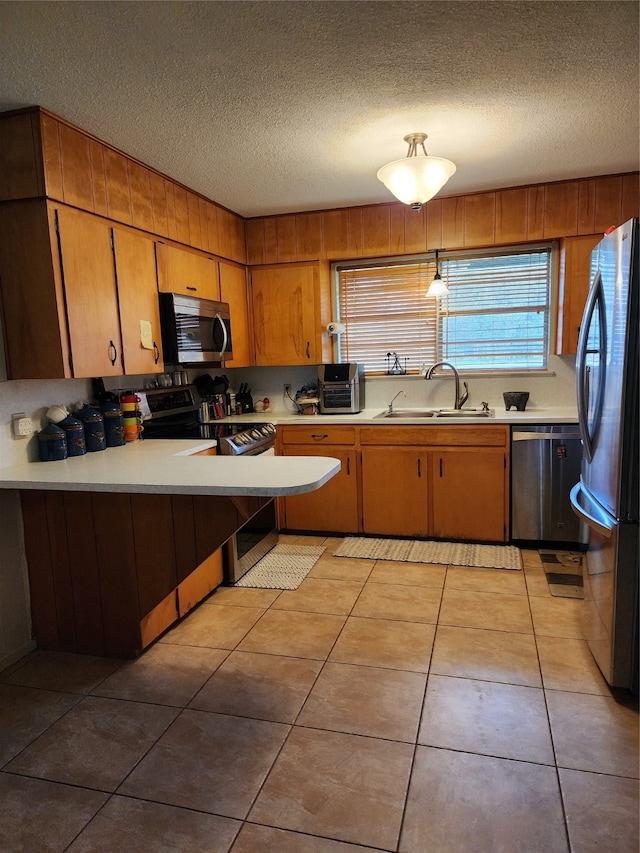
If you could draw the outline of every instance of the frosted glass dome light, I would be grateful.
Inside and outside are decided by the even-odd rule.
[[[378,178],[400,201],[419,211],[423,204],[433,198],[455,172],[456,168],[454,163],[444,158],[429,156],[424,145],[427,135],[423,133],[414,133],[403,137],[410,147],[405,158],[393,161],[381,167],[376,174]],[[423,153],[418,153],[418,146],[422,147]]]

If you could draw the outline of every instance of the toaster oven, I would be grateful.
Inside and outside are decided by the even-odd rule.
[[[321,414],[334,414],[357,413],[363,410],[365,406],[364,365],[353,363],[342,363],[338,364],[326,364],[318,366],[318,380],[319,410]]]

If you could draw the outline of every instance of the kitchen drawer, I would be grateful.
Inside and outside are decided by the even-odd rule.
[[[509,435],[509,427],[496,425],[442,426],[421,425],[417,426],[395,426],[360,427],[360,445],[376,445],[447,446],[475,446],[508,447]]]
[[[280,431],[282,445],[301,444],[353,445],[355,441],[355,428],[346,426],[324,426],[320,423],[312,426],[283,426]]]

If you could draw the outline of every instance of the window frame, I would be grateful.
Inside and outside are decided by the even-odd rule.
[[[543,250],[549,250],[549,277],[547,315],[547,337],[543,349],[545,366],[530,368],[514,366],[502,368],[498,367],[492,368],[487,367],[473,368],[465,366],[464,371],[475,375],[506,376],[511,374],[540,375],[550,374],[549,358],[554,352],[554,343],[557,331],[557,316],[559,284],[559,248],[557,240],[540,240],[529,244],[525,243],[496,247],[485,247],[476,249],[438,250],[438,256],[440,264],[449,260],[523,254]],[[373,258],[361,258],[331,262],[331,292],[333,317],[336,322],[345,322],[341,319],[340,302],[340,271],[354,269],[423,264],[431,264],[435,270],[435,249],[424,253]],[[333,353],[336,361],[344,360],[340,345],[340,335],[333,340]],[[437,339],[436,345],[441,356],[434,360],[456,360],[443,354],[442,348],[447,345]],[[420,375],[421,369],[416,364],[407,368],[406,375]],[[393,375],[386,371],[366,371],[366,375],[371,377]],[[436,338],[440,335],[440,323],[437,322]],[[442,300],[438,299],[437,313]],[[399,350],[398,354],[402,364],[402,354]]]

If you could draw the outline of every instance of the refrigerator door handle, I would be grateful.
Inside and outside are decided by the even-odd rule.
[[[572,509],[581,520],[607,538],[611,536],[615,526],[615,520],[587,495],[579,481],[571,490],[570,498]],[[587,504],[586,509],[582,504]]]

